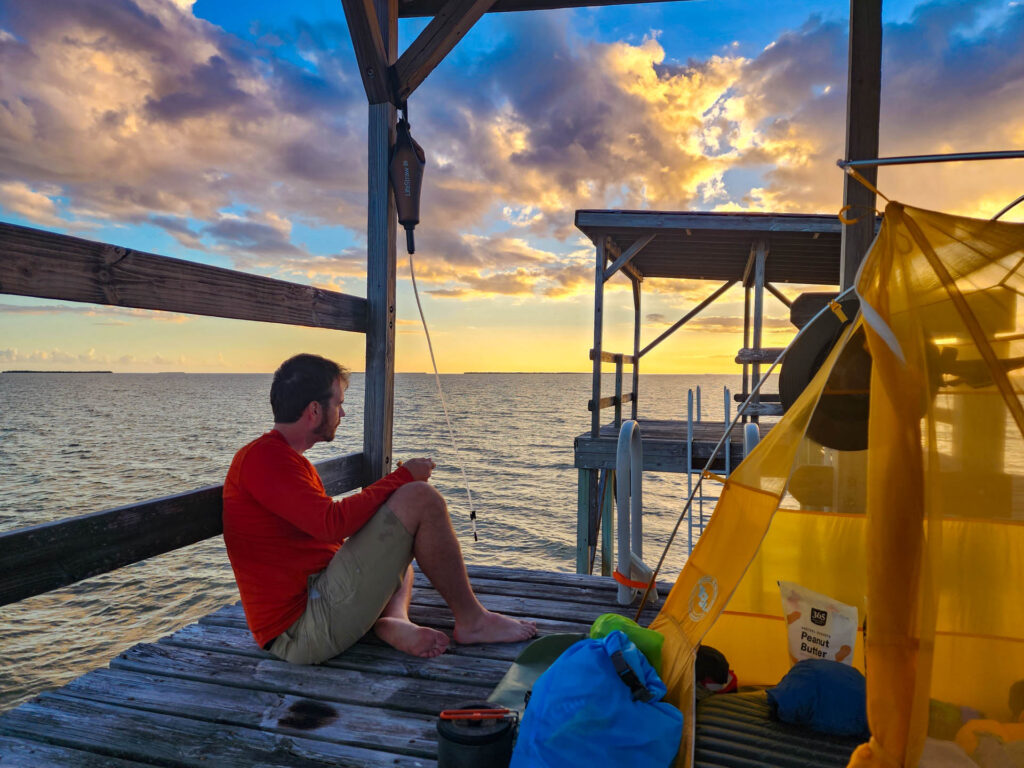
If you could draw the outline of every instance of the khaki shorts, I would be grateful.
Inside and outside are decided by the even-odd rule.
[[[401,584],[412,558],[413,537],[385,502],[358,532],[348,539],[333,557],[325,570],[309,577],[306,610],[295,623],[273,641],[268,650],[277,657],[296,664],[317,664],[334,657],[354,644],[372,627],[393,595]]]

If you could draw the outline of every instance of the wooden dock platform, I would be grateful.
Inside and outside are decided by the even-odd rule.
[[[198,768],[349,766],[437,766],[436,715],[459,702],[486,699],[525,644],[455,646],[436,659],[420,659],[397,652],[369,635],[348,651],[320,666],[295,666],[279,660],[257,647],[246,627],[240,604],[225,607],[157,642],[136,645],[113,660],[107,669],[98,669],[0,716],[0,767],[123,768],[151,765]],[[539,633],[584,632],[601,613],[619,612],[632,617],[636,609],[617,606],[615,581],[602,577],[477,566],[468,568],[475,588],[486,608],[537,621]],[[438,594],[418,572],[410,614],[414,621],[450,632],[453,618]],[[647,625],[656,611],[649,607],[640,621]]]
[[[643,470],[680,473],[686,472],[686,421],[639,419],[640,432],[643,442]],[[575,467],[579,469],[614,469],[619,429],[612,423],[602,426],[596,439],[588,432],[576,437],[574,443]],[[694,422],[692,465],[698,470],[702,469],[722,435],[725,425],[719,421]],[[730,468],[736,467],[743,458],[743,424],[736,424],[731,431],[729,447]],[[718,455],[711,468],[714,472],[725,473],[724,448]],[[760,432],[763,437],[774,421],[760,423]]]

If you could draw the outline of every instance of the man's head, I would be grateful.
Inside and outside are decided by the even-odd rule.
[[[337,427],[344,412],[342,405],[349,380],[349,370],[328,359],[313,354],[299,354],[285,361],[275,372],[271,388],[270,398],[275,424],[297,424],[302,421],[312,433],[313,442],[333,440]]]

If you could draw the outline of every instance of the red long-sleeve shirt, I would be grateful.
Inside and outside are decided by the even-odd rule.
[[[291,447],[280,433],[274,429],[242,448],[235,456],[226,477],[223,492],[223,521],[225,545],[236,579],[249,628],[260,647],[279,635],[298,619],[305,609],[308,576],[323,570],[346,538],[358,531],[397,488],[414,479],[407,468],[400,468],[356,494],[336,502],[327,495],[314,465]]]

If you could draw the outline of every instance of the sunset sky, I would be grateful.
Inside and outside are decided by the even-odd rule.
[[[572,223],[576,208],[836,213],[841,204],[842,176],[834,161],[843,155],[848,3],[843,0],[693,0],[682,2],[485,16],[409,100],[411,126],[428,159],[417,239],[417,277],[441,372],[492,370],[585,371],[592,338],[593,248]],[[0,219],[128,247],[365,295],[366,105],[340,0],[0,0]],[[881,155],[1017,149],[1024,146],[1024,2],[885,0]],[[268,371],[297,350],[323,353],[362,369],[362,335],[0,296],[0,368],[226,372]],[[925,207],[987,218],[1024,192],[1024,160],[882,169],[879,186],[890,198]],[[737,290],[643,361],[645,372],[729,372],[741,340],[742,296]],[[399,249],[397,370],[426,371],[430,364],[412,293],[404,248]],[[644,289],[644,344],[716,286],[668,286],[649,280]],[[609,285],[606,348],[630,351],[632,312],[628,281],[618,276]],[[769,296],[766,344],[782,344],[791,334],[783,306]],[[400,22],[402,50],[427,21]],[[1024,205],[1005,218],[1024,221]]]

